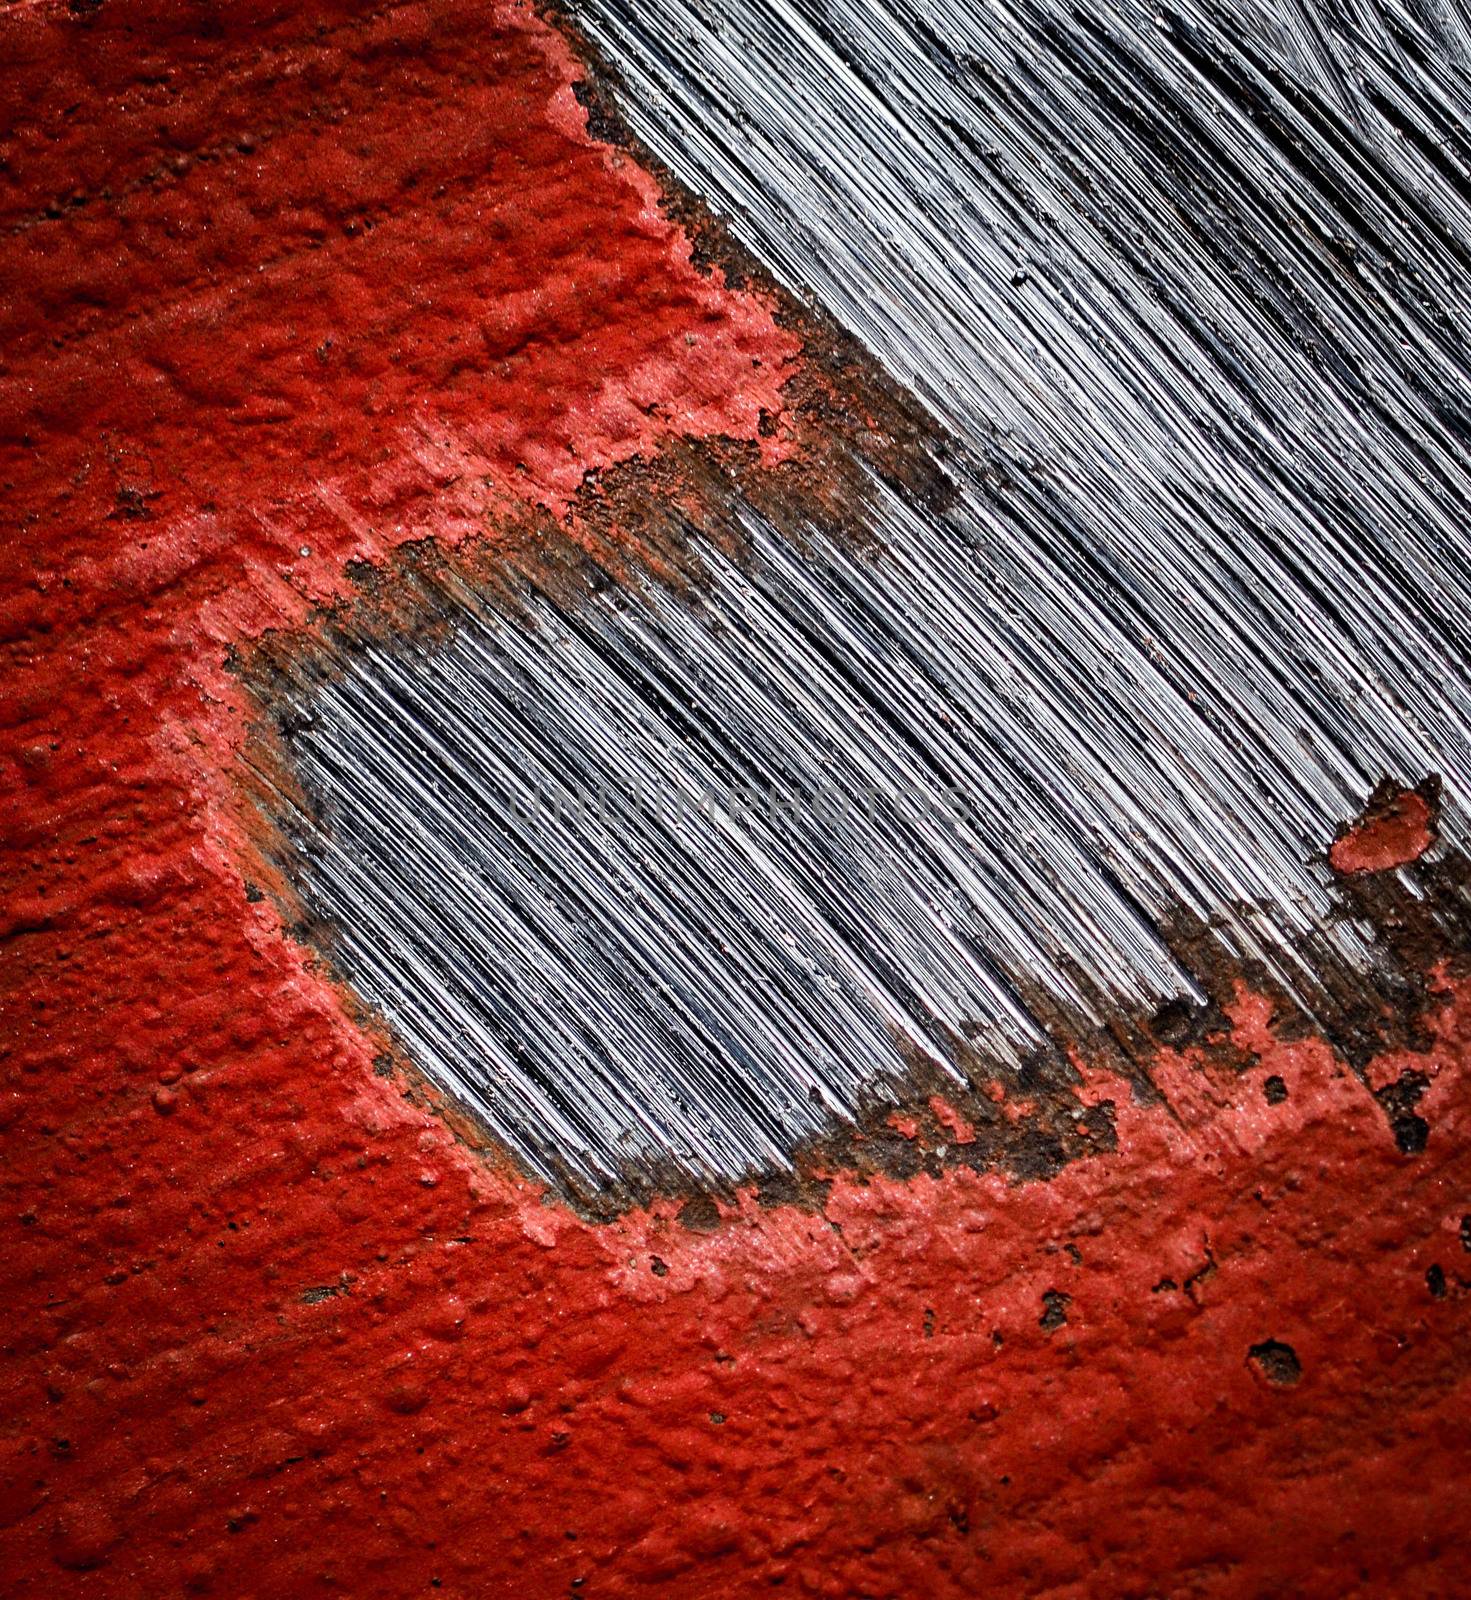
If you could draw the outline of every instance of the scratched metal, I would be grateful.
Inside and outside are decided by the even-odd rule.
[[[749,512],[750,564],[707,553],[713,584],[699,607],[649,585],[564,610],[534,597],[528,624],[473,611],[444,646],[368,650],[320,693],[294,746],[325,823],[309,852],[307,899],[338,927],[337,962],[431,1074],[473,1106],[534,1172],[585,1189],[651,1173],[726,1178],[781,1165],[795,1140],[842,1118],[918,1053],[948,1071],[956,1033],[1012,1063],[1038,1038],[1031,985],[1077,1016],[1192,991],[1156,924],[1178,906],[1221,919],[1225,946],[1260,958],[1313,1008],[1329,903],[1322,846],[1381,775],[1443,774],[1457,837],[1468,770],[1468,313],[1471,213],[1467,19],[1453,8],[1278,4],[1227,10],[930,4],[590,3],[581,20],[622,76],[621,106],[638,134],[796,292],[822,303],[953,431],[958,503],[935,515],[875,486],[872,559],[811,531],[800,550]],[[1368,960],[1355,927],[1325,935],[1344,958]]]

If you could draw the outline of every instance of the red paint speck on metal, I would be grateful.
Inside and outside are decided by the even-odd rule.
[[[1329,862],[1337,872],[1349,875],[1393,870],[1419,860],[1436,840],[1436,820],[1434,807],[1421,793],[1389,783],[1381,786],[1366,811],[1329,849]]]
[[[1116,1101],[1118,1145],[1037,1184],[963,1172],[909,1182],[835,1180],[824,1214],[735,1203],[712,1232],[680,1227],[675,1201],[596,1227],[491,1170],[370,1068],[374,1047],[266,901],[249,901],[232,774],[249,710],[225,654],[346,590],[346,565],[423,534],[458,541],[518,501],[563,510],[586,472],[685,433],[755,439],[796,353],[765,304],[698,273],[644,176],[583,131],[567,48],[527,12],[467,5],[231,9],[105,4],[99,10],[28,6],[5,15],[3,473],[12,532],[4,551],[5,1124],[0,1572],[8,1595],[471,1595],[996,1594],[1449,1595],[1466,1591],[1468,1339],[1467,987],[1446,976],[1434,1047],[1377,1075],[1424,1074],[1425,1156],[1402,1155],[1369,1091],[1320,1041],[1278,1039],[1264,1003],[1243,991],[1233,1020],[1246,1071],[1166,1052],[1155,1106],[1081,1062],[1092,1095]],[[1301,1379],[1274,1383],[1250,1350],[1290,1345]]]

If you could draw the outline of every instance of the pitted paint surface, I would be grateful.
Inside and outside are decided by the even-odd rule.
[[[291,628],[401,538],[478,530],[497,456],[400,453],[394,375],[420,361],[459,371],[425,286],[463,284],[464,251],[552,281],[586,259],[598,360],[528,350],[524,393],[487,384],[467,407],[493,442],[531,405],[563,419],[584,460],[612,460],[640,428],[630,375],[704,396],[690,414],[754,444],[760,419],[742,403],[721,411],[720,353],[779,372],[792,350],[759,303],[691,274],[679,233],[649,219],[637,184],[576,130],[565,49],[527,15],[427,5],[366,12],[235,7],[204,28],[195,9],[108,3],[90,12],[31,5],[6,12],[5,277],[45,303],[7,343],[3,474],[18,535],[0,545],[3,609],[4,1054],[0,1576],[15,1596],[976,1594],[1454,1594],[1465,1587],[1468,1169],[1466,991],[1449,972],[1423,1046],[1371,1062],[1370,1085],[1408,1085],[1430,1133],[1419,1156],[1398,1149],[1369,1087],[1318,1040],[1278,1038],[1263,1001],[1238,999],[1234,1066],[1195,1046],[1156,1064],[1167,1103],[1148,1107],[1084,1062],[1088,1093],[1116,1102],[1118,1147],[1040,1184],[965,1171],[911,1181],[834,1179],[821,1214],[738,1198],[693,1232],[670,1202],[594,1227],[482,1160],[371,1063],[380,1046],[247,880],[258,863],[233,786],[250,707],[224,661],[269,628]],[[481,200],[393,233],[379,180],[433,193],[477,127],[505,130]],[[283,375],[264,415],[233,396],[227,380],[254,367]],[[278,122],[300,142],[254,191],[250,172]],[[319,245],[297,229],[305,174],[328,195]],[[558,203],[511,202],[535,151]],[[557,503],[560,456],[529,465],[529,499]],[[1299,1381],[1274,1382],[1260,1349],[1291,1346]],[[263,255],[288,242],[269,294],[254,290]],[[374,163],[355,155],[371,115],[385,131]],[[498,252],[479,248],[485,218],[509,227]],[[293,327],[318,368],[281,350]],[[349,63],[364,93],[341,115]]]

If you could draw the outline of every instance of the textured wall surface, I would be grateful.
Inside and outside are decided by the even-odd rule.
[[[397,553],[427,538],[488,568],[526,538],[579,536],[599,474],[708,438],[776,474],[798,443],[788,400],[805,358],[775,299],[708,274],[632,159],[588,134],[569,47],[527,10],[459,4],[214,10],[108,1],[13,7],[0,20],[0,339],[3,932],[3,1245],[0,1249],[0,1586],[11,1595],[583,1595],[1427,1595],[1466,1593],[1471,1158],[1467,1146],[1471,995],[1455,952],[1400,939],[1456,868],[1452,856],[1385,873],[1425,848],[1424,800],[1393,795],[1335,847],[1335,864],[1396,980],[1384,1026],[1351,1049],[1317,1036],[1233,974],[1199,1018],[1159,1022],[1146,1095],[1109,1054],[1075,1054],[1072,1099],[1093,1136],[1051,1165],[1004,1159],[1006,1130],[1036,1117],[1024,1088],[906,1106],[838,1154],[818,1152],[793,1189],[656,1201],[599,1223],[549,1202],[427,1095],[305,941],[296,938],[241,778],[256,705],[234,667],[272,634],[313,635],[319,608],[395,579]]]

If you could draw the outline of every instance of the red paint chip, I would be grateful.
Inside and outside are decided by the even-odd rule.
[[[1434,801],[1419,789],[1409,789],[1387,781],[1377,789],[1361,817],[1330,847],[1329,862],[1338,873],[1354,874],[1386,871],[1408,865],[1421,858],[1435,841],[1437,813]]]

